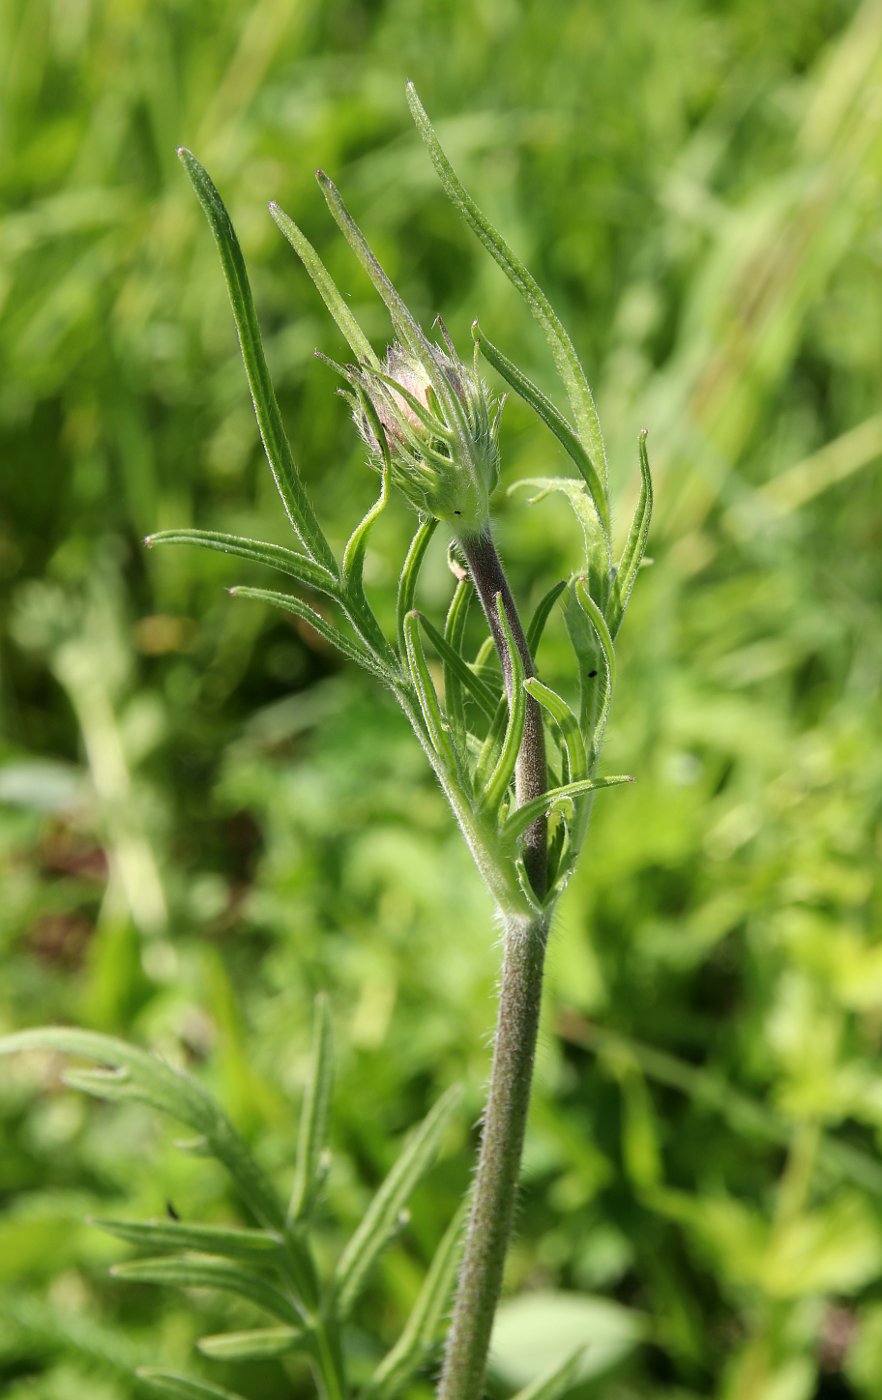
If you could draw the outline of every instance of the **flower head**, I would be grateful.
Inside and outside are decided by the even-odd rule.
[[[499,475],[498,428],[499,410],[494,408],[489,390],[476,371],[460,362],[445,332],[449,353],[425,339],[413,350],[395,342],[388,348],[383,370],[361,365],[350,372],[355,391],[354,419],[377,467],[388,465],[393,482],[414,508],[448,523],[458,535],[475,535],[483,529],[489,516],[489,501]]]

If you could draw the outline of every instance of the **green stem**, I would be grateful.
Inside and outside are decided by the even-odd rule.
[[[526,913],[506,915],[503,966],[492,1069],[463,1259],[437,1400],[481,1400],[494,1317],[501,1293],[506,1255],[512,1228],[531,1086],[540,1013],[542,977],[548,930],[548,917]],[[509,696],[513,682],[512,667],[497,608],[497,595],[501,597],[505,615],[528,677],[534,675],[533,661],[505,574],[488,530],[460,542],[494,639]],[[515,775],[517,806],[541,796],[548,786],[541,707],[528,695],[524,732]],[[532,824],[525,837],[524,863],[535,894],[541,899],[547,887],[547,822],[543,815]]]
[[[511,918],[506,921],[504,960],[493,1064],[463,1260],[451,1326],[447,1339],[438,1400],[481,1400],[493,1321],[502,1286],[505,1257],[512,1227],[539,1023],[542,974],[548,931],[546,919]]]

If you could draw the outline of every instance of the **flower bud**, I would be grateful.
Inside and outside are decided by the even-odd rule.
[[[351,374],[356,389],[355,422],[376,466],[389,465],[393,482],[416,510],[447,522],[459,536],[472,536],[481,532],[489,518],[489,501],[499,476],[498,430],[499,410],[494,408],[488,388],[476,371],[424,339],[418,352],[395,343],[388,347],[384,371],[361,366]]]

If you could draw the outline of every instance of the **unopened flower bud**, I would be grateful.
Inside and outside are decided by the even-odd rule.
[[[448,523],[458,535],[469,536],[479,533],[488,522],[490,498],[499,476],[498,429],[499,411],[494,409],[489,390],[477,373],[438,347],[425,340],[419,354],[396,343],[388,348],[383,372],[363,367],[353,373],[358,393],[353,417],[377,467],[388,460],[393,482],[415,509]]]

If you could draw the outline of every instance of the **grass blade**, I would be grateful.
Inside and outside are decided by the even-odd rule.
[[[156,1393],[172,1397],[176,1400],[246,1400],[243,1396],[208,1383],[195,1380],[177,1373],[156,1368],[139,1368],[136,1374],[141,1382]]]
[[[312,1350],[313,1345],[312,1334],[301,1328],[263,1328],[206,1336],[199,1339],[196,1344],[199,1351],[212,1359],[238,1361],[276,1358],[300,1350]]]
[[[342,1320],[350,1313],[371,1268],[397,1230],[402,1209],[421,1178],[431,1165],[453,1110],[459,1099],[459,1090],[455,1087],[447,1091],[430,1112],[414,1134],[374,1197],[361,1223],[344,1251],[335,1271],[332,1287],[338,1317]]]
[[[258,425],[268,461],[291,523],[311,557],[332,574],[336,574],[336,561],[317,519],[300,477],[285,430],[263,349],[260,331],[244,259],[231,221],[219,193],[204,168],[188,149],[182,147],[178,153],[208,220],[218,247],[234,316]]]

